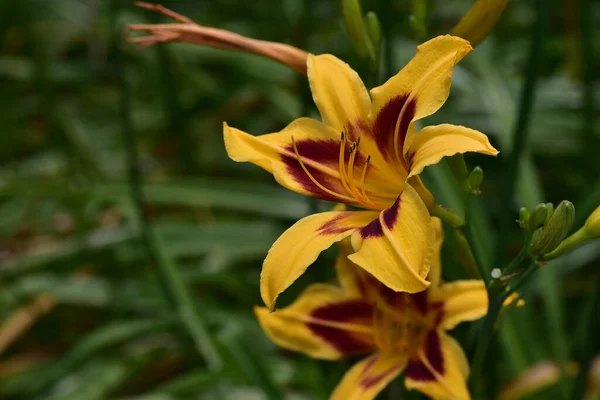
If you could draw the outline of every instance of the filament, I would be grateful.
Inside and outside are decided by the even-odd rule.
[[[354,199],[350,197],[337,193],[327,188],[318,182],[307,169],[299,153],[293,136],[291,136],[292,145],[298,161],[300,165],[303,170],[307,175],[312,182],[318,187],[325,192],[333,196],[352,202]]]

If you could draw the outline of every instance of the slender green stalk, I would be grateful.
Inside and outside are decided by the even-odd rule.
[[[119,81],[121,89],[120,110],[122,129],[128,157],[129,182],[131,187],[131,196],[136,208],[141,225],[142,235],[148,253],[157,264],[160,283],[165,295],[191,336],[198,351],[204,358],[209,369],[215,371],[221,369],[222,361],[200,315],[195,308],[193,300],[172,260],[164,253],[164,248],[145,211],[145,199],[142,187],[142,178],[139,168],[139,160],[134,129],[131,117],[131,97],[130,88],[126,78],[126,64],[119,44],[120,29],[116,22],[119,8],[119,0],[113,0],[112,5],[113,48],[116,52]]]
[[[434,216],[436,216],[454,228],[459,229],[464,226],[464,222],[462,218],[450,210],[443,207],[437,205],[431,213]]]
[[[479,333],[475,352],[471,364],[471,369],[472,373],[471,378],[471,385],[474,396],[476,396],[481,392],[483,383],[482,372],[487,352],[493,337],[494,329],[496,322],[503,304],[504,296],[501,296],[500,287],[495,290],[488,290],[488,298],[489,304],[488,311],[485,317],[483,325]]]
[[[472,279],[481,279],[481,272],[468,240],[467,239],[463,231],[459,229],[455,229],[456,234],[459,257],[466,270],[468,276]]]
[[[520,251],[517,255],[503,270],[503,275],[508,275],[513,273],[519,268],[520,268],[523,262],[528,256],[528,249],[531,243],[533,236],[533,232],[527,232],[524,240],[523,245]]]
[[[457,243],[459,254],[469,276],[475,279],[480,279],[487,274],[487,270],[482,270],[481,255],[474,253],[471,243],[474,243],[472,234],[468,224],[465,224],[464,220],[450,210],[437,205],[435,209],[433,210],[432,215],[436,216],[455,228],[455,232],[457,236]],[[466,207],[470,207],[470,203],[467,203]]]
[[[545,36],[545,29],[550,7],[545,0],[536,0],[536,18],[533,28],[532,38],[530,46],[525,79],[521,94],[517,120],[513,134],[512,147],[506,160],[506,169],[503,192],[504,196],[501,200],[502,205],[508,213],[501,221],[497,259],[499,265],[503,264],[505,251],[511,225],[513,209],[512,202],[517,185],[521,164],[525,155],[529,136],[531,131],[529,127],[538,80],[538,75],[543,59],[543,47]]]

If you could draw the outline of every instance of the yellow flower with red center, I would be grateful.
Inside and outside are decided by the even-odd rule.
[[[334,211],[312,215],[297,222],[276,241],[265,260],[261,277],[261,295],[266,305],[273,309],[277,296],[297,279],[324,249],[352,234],[353,251],[349,258],[393,290],[414,293],[426,289],[429,284],[425,279],[430,267],[430,252],[433,235],[428,208],[434,207],[434,199],[417,176],[426,166],[437,163],[445,156],[468,152],[496,155],[498,151],[490,144],[486,135],[465,127],[446,124],[426,127],[417,132],[414,122],[436,112],[448,98],[453,68],[472,48],[466,40],[448,35],[435,38],[419,46],[412,61],[396,75],[380,86],[368,92],[357,74],[345,63],[331,55],[308,55],[307,72],[313,98],[324,122],[308,118],[297,119],[281,131],[256,137],[224,124],[224,139],[229,156],[236,161],[249,161],[272,173],[280,184],[298,193],[363,208],[370,211]],[[367,262],[376,257],[378,263]]]
[[[441,283],[440,251],[442,240],[441,222],[434,218],[435,241],[431,267],[428,277],[432,285],[425,291],[414,294],[396,292],[386,287],[361,268],[348,260],[347,255],[352,250],[348,240],[342,241],[336,267],[341,286],[325,284],[314,284],[306,289],[292,305],[272,313],[262,306],[254,309],[261,325],[269,337],[280,346],[318,358],[334,360],[351,355],[370,355],[356,364],[348,371],[331,396],[335,400],[357,400],[372,399],[391,381],[404,371],[406,388],[416,389],[436,399],[470,399],[466,384],[469,367],[462,348],[446,331],[465,321],[472,321],[485,315],[488,307],[488,296],[482,280],[469,280]]]

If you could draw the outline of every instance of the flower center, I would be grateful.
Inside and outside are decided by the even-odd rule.
[[[389,300],[378,299],[374,319],[376,344],[382,350],[388,352],[401,352],[409,356],[416,355],[417,350],[422,347],[428,334],[435,326],[435,313],[427,311],[425,292],[414,295],[394,292]]]
[[[342,131],[339,152],[338,165],[339,181],[343,190],[335,191],[319,182],[308,169],[299,152],[293,135],[291,139],[293,148],[297,159],[304,172],[313,183],[323,191],[345,203],[358,204],[370,209],[383,209],[387,207],[385,203],[372,199],[372,193],[369,194],[365,188],[365,184],[372,156],[368,155],[360,170],[360,175],[355,175],[355,162],[358,152],[360,144],[360,137],[354,142],[349,141],[346,134]]]

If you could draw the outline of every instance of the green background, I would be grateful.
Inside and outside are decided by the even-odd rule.
[[[134,7],[131,1],[71,0],[0,1],[0,299],[1,339],[10,327],[9,317],[46,292],[58,301],[46,314],[28,311],[35,322],[0,351],[0,399],[325,399],[353,360],[326,363],[280,349],[266,339],[253,316],[252,307],[259,304],[259,273],[264,256],[279,234],[297,220],[313,212],[330,209],[333,204],[309,199],[280,188],[269,174],[249,164],[238,164],[228,159],[222,142],[222,121],[256,135],[276,131],[300,116],[318,117],[305,78],[272,60],[186,44],[158,45],[140,51],[127,41],[126,24],[167,22],[166,18]],[[498,159],[467,155],[467,164],[484,168],[483,194],[472,205],[471,216],[478,249],[487,267],[504,266],[519,250],[523,238],[515,222],[519,207],[569,199],[576,205],[576,229],[600,202],[600,134],[597,125],[599,4],[590,0],[567,1],[513,0],[489,37],[456,68],[450,100],[424,124],[448,122],[482,130],[502,153]],[[566,361],[599,351],[587,338],[600,335],[593,308],[599,273],[600,244],[597,240],[579,248],[564,259],[546,265],[522,292],[528,305],[505,315],[485,365],[486,398],[490,398],[521,372],[542,360]],[[164,5],[204,25],[226,29],[255,38],[288,43],[315,53],[333,53],[364,74],[368,66],[352,50],[338,1],[299,0],[163,1]],[[373,83],[381,84],[413,57],[417,43],[450,31],[474,1],[364,1],[363,11],[375,11],[381,21],[384,39],[380,70]],[[439,202],[462,214],[464,208],[459,187],[445,162],[425,170],[424,179]],[[329,250],[282,297],[277,306],[288,304],[309,282],[333,279],[334,250]],[[450,280],[466,277],[449,230],[444,248],[444,278]],[[454,333],[471,356],[479,323],[462,324]],[[570,377],[537,397],[541,399],[566,399],[575,382]],[[406,392],[399,380],[380,396],[384,399],[418,399],[418,393]],[[513,187],[510,174],[513,150],[517,148],[519,180]],[[535,95],[530,113],[520,100],[524,92]],[[532,51],[531,43],[536,31],[543,34]]]

